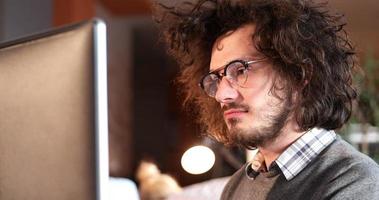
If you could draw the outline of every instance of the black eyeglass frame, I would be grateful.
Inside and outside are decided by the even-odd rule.
[[[247,60],[249,61],[241,60],[234,60],[225,65],[218,68],[209,72],[209,73],[205,75],[201,78],[199,84],[198,82],[199,88],[200,86],[205,93],[205,90],[203,82],[205,78],[212,74],[216,75],[218,79],[218,80],[222,80],[222,78],[227,76],[226,72],[227,72],[228,67],[230,67],[233,63],[237,63],[238,62],[244,65],[245,70],[248,70],[250,64],[258,63],[263,61],[268,60],[265,58],[260,58],[262,59],[252,60]],[[223,70],[222,74],[218,72],[222,71]]]

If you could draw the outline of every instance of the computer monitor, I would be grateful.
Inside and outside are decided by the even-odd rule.
[[[92,200],[107,200],[108,164],[107,84],[106,51],[106,32],[105,24],[100,20],[93,20],[56,29],[0,45],[0,199],[65,200],[69,199]]]

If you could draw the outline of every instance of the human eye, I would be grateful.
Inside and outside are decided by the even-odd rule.
[[[243,66],[239,66],[236,68],[236,72],[237,76],[242,75],[244,75],[246,71],[245,67]]]
[[[228,68],[228,72],[227,73],[232,76],[235,77],[239,77],[237,76],[244,75],[246,71],[246,70],[245,66],[240,62],[237,62],[230,64]]]

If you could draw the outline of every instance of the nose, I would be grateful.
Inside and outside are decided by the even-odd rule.
[[[226,78],[222,78],[222,79],[219,84],[215,96],[215,98],[221,105],[230,103],[235,102],[238,97],[239,94],[237,90],[233,87],[231,82],[229,82]]]

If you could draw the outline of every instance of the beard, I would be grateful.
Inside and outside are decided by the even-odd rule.
[[[265,145],[268,141],[272,141],[278,137],[281,133],[283,128],[286,124],[290,114],[291,108],[291,99],[288,94],[287,97],[283,99],[279,106],[268,114],[263,114],[262,111],[256,114],[260,115],[260,120],[265,123],[257,127],[245,128],[238,128],[238,124],[242,122],[242,120],[238,118],[232,118],[228,120],[230,126],[229,131],[230,132],[229,137],[231,143],[240,146],[242,146],[248,149],[254,149],[260,146]],[[237,108],[242,108],[248,111],[250,110],[249,106],[244,104],[238,105],[234,103],[229,105],[224,109]]]

